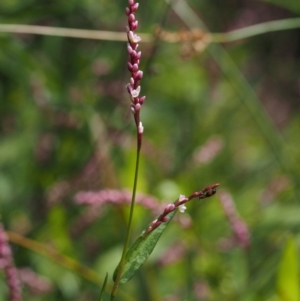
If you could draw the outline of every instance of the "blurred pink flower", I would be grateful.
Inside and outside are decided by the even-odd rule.
[[[13,261],[12,254],[10,246],[8,242],[7,236],[2,224],[0,224],[0,268],[4,270],[4,273],[6,277],[6,281],[9,291],[9,300],[12,301],[20,301],[22,300],[21,291],[21,287],[18,273]]]
[[[182,242],[177,242],[169,247],[160,257],[158,260],[158,264],[161,266],[166,266],[177,262],[183,258],[185,258],[184,257],[186,253],[186,248]]]
[[[198,301],[199,300],[206,300],[208,299],[210,295],[210,291],[208,286],[205,282],[201,281],[199,281],[194,284],[194,293]]]
[[[105,189],[97,192],[78,192],[75,196],[75,202],[78,204],[83,204],[101,206],[108,203],[113,204],[119,205],[124,204],[130,204],[132,195],[130,191],[126,190],[109,189]],[[146,208],[152,210],[156,215],[162,206],[157,199],[151,196],[144,194],[138,193],[136,197],[136,203],[141,205]]]
[[[132,195],[130,191],[126,190],[110,189],[105,189],[97,192],[87,191],[78,192],[74,197],[77,204],[90,205],[90,207],[76,220],[71,228],[71,232],[73,236],[78,235],[83,230],[99,218],[103,210],[103,206],[109,204],[120,206],[121,205],[130,204]],[[137,193],[136,198],[136,204],[139,204],[145,208],[151,210],[153,213],[153,215],[157,215],[162,210],[163,206],[157,199],[151,196],[145,194]]]
[[[46,294],[52,290],[52,286],[50,281],[45,278],[40,276],[30,269],[28,268],[21,268],[23,269],[18,269],[18,271],[19,277],[21,282],[29,288],[30,292],[34,295]]]
[[[250,235],[248,227],[244,221],[239,217],[235,207],[234,202],[231,197],[229,193],[228,193],[223,190],[218,195],[225,214],[231,226],[231,228],[234,234],[234,242],[241,247],[241,248],[246,249],[250,246]]]
[[[211,138],[204,144],[204,145],[200,147],[195,151],[193,156],[194,162],[200,164],[204,164],[208,163],[214,159],[219,153],[222,149],[224,144],[222,139],[220,137],[216,136]]]
[[[271,182],[269,184],[266,188],[262,193],[260,198],[260,202],[263,204],[268,204],[272,202],[276,197],[280,193],[288,188],[290,184],[289,179],[285,176],[280,176],[278,177],[277,177]]]

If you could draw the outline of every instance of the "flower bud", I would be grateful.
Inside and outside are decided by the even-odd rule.
[[[156,218],[153,222],[152,220],[151,226],[155,226],[158,220]]]
[[[141,80],[143,76],[143,71],[139,70],[136,74],[135,78],[137,79],[135,80]]]
[[[175,205],[173,204],[168,204],[164,211],[165,214],[169,213],[175,209]]]
[[[137,20],[133,22],[130,24],[130,27],[132,31],[133,31],[137,29],[138,25],[138,21]]]
[[[131,73],[133,66],[130,62],[129,62],[128,61],[127,66],[128,69]]]
[[[144,102],[146,98],[146,96],[143,96],[139,98],[139,103],[142,105]]]
[[[131,85],[129,84],[127,84],[126,87],[129,94],[131,94],[131,92],[133,89]]]
[[[128,17],[128,21],[130,22],[134,22],[135,20],[135,15],[131,13]]]
[[[139,5],[139,3],[136,3],[131,7],[131,11],[134,12],[138,9]]]
[[[138,66],[139,68],[138,64],[134,64],[132,67],[132,72],[137,72],[138,70]]]
[[[140,111],[141,107],[140,103],[137,103],[135,106],[135,112],[136,112]]]
[[[133,53],[133,48],[131,47],[129,43],[127,45],[127,50],[130,55],[131,55],[132,51]]]
[[[130,54],[133,59],[137,58],[136,57],[136,53],[137,54],[135,50],[132,50],[132,52]]]
[[[141,51],[140,51],[136,54],[136,58],[139,59],[140,59],[141,55]]]

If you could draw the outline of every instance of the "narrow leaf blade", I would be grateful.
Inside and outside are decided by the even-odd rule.
[[[160,237],[169,223],[173,218],[178,210],[175,210],[168,215],[169,220],[161,224],[154,230],[144,237],[141,235],[133,244],[128,250],[126,254],[126,260],[123,269],[120,281],[120,284],[124,284],[132,278],[140,267],[141,267],[148,258],[152,252],[158,241]],[[116,270],[115,273],[116,276]]]
[[[99,301],[103,301],[103,296],[106,286],[108,277],[108,273],[106,273],[106,277],[105,278],[104,283],[101,290],[100,297]]]
[[[298,260],[296,244],[291,237],[287,242],[280,262],[279,267],[277,279],[277,290],[281,301],[289,300],[287,301],[299,301],[299,279]]]

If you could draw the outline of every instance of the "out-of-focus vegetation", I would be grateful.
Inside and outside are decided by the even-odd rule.
[[[298,258],[300,243],[299,231],[300,227],[300,165],[300,112],[300,29],[268,33],[222,45],[211,44],[201,52],[191,51],[190,45],[161,42],[141,44],[143,70],[142,93],[147,96],[141,115],[145,129],[138,191],[172,203],[180,193],[187,195],[217,181],[232,195],[241,218],[245,221],[251,234],[251,245],[246,251],[229,242],[232,232],[217,196],[201,202],[196,200],[188,204],[187,213],[169,225],[154,252],[135,278],[120,288],[119,300],[235,300],[256,301],[299,300]],[[23,299],[32,301],[81,300],[98,300],[105,273],[109,272],[108,293],[111,287],[113,270],[120,258],[128,213],[128,206],[105,205],[95,219],[95,210],[75,203],[74,196],[79,191],[97,191],[108,188],[132,188],[135,154],[135,129],[125,86],[128,80],[126,43],[120,42],[5,33],[0,33],[0,190],[1,220],[11,235],[15,263],[18,268],[28,268],[44,279],[44,289],[34,290],[24,286]],[[124,10],[127,2],[100,0],[67,1],[25,0],[2,0],[0,4],[0,24],[31,24],[56,27],[124,31],[126,20]],[[300,2],[292,0],[255,1],[251,0],[202,1],[190,0],[189,5],[211,32],[224,32],[271,20],[299,17]],[[139,33],[153,33],[155,25],[176,33],[189,27],[164,1],[141,1],[138,13]],[[137,204],[134,220],[133,239],[154,219],[153,213]],[[7,291],[4,277],[1,273],[0,300],[5,300]],[[78,262],[96,272],[87,271],[74,267]],[[55,250],[74,261],[59,256],[50,250]],[[40,244],[25,240],[14,234],[19,234]]]

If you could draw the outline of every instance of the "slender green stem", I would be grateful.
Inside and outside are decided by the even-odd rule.
[[[300,27],[300,18],[290,18],[286,19],[266,22],[254,25],[231,31],[227,33],[216,33],[212,34],[213,42],[232,42],[237,40],[246,38],[270,32],[298,28]]]
[[[121,259],[117,269],[117,275],[115,281],[114,286],[111,293],[111,297],[110,300],[113,301],[116,295],[120,280],[125,261],[126,252],[128,248],[130,237],[132,226],[132,222],[134,210],[136,196],[137,182],[138,178],[139,162],[140,156],[141,142],[141,138],[139,134],[137,133],[137,146],[136,161],[135,172],[133,188],[131,203],[127,231]],[[138,132],[138,128],[137,131]]]
[[[117,32],[107,31],[78,29],[70,28],[54,27],[33,25],[21,24],[0,24],[0,32],[19,33],[41,35],[58,36],[85,39],[92,39],[101,40],[116,41],[127,42],[127,36],[122,32]],[[154,39],[148,34],[142,34],[138,35],[142,38],[142,42],[150,42]]]
[[[60,253],[54,249],[48,246],[28,238],[21,235],[17,233],[9,231],[6,231],[9,241],[30,250],[47,258],[55,262],[59,265],[64,267],[69,270],[79,275],[90,282],[95,284],[100,287],[104,286],[103,285],[103,280],[99,276],[97,272],[81,264],[77,261],[67,256]],[[120,296],[122,293],[122,298],[131,301],[133,300],[129,295],[122,291],[120,291]],[[107,284],[110,288],[113,285]]]
[[[106,275],[101,291],[99,301],[102,301],[103,299],[103,297],[107,283],[108,275],[108,273],[106,273]]]
[[[74,29],[70,28],[52,27],[32,25],[22,24],[0,24],[0,32],[19,33],[42,35],[57,36],[87,39],[107,40],[125,42],[127,39],[123,32],[117,32],[93,30]],[[233,42],[237,40],[246,38],[275,31],[288,30],[300,27],[300,18],[288,18],[286,19],[265,22],[224,33],[212,33],[212,42],[219,43]],[[154,39],[149,33],[139,34],[143,43],[150,43],[154,41]],[[169,4],[170,0],[166,0]]]

